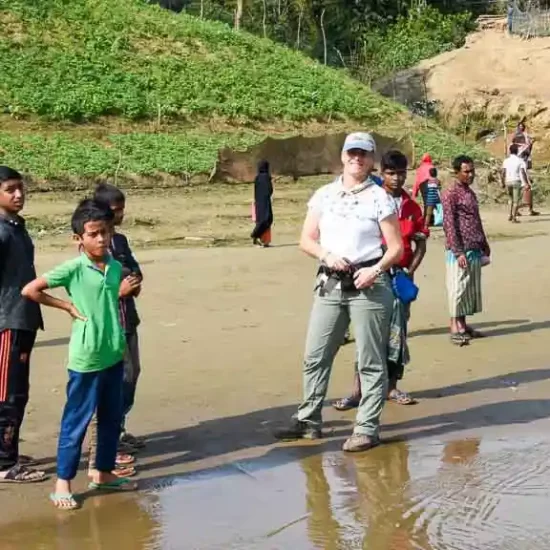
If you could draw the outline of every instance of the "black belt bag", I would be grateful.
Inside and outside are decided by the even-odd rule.
[[[318,276],[322,274],[329,276],[326,282],[322,283],[317,287],[321,292],[322,295],[329,293],[333,290],[338,283],[340,283],[341,290],[345,292],[357,291],[354,280],[354,275],[357,270],[368,267],[372,267],[378,264],[382,257],[364,262],[359,262],[355,264],[349,263],[349,271],[337,271],[329,269],[326,265],[321,265],[318,270],[317,275]]]

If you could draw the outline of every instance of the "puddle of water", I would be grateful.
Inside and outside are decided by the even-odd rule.
[[[64,512],[53,510],[45,517],[30,520],[23,520],[2,526],[2,533],[0,537],[0,550],[147,550],[155,547],[156,533],[160,527],[150,509],[150,503],[134,496],[124,495],[106,495],[85,500],[83,509],[72,512]]]
[[[348,549],[391,550],[518,550],[546,548],[550,535],[547,508],[550,503],[550,442],[530,437],[510,440],[490,438],[443,442],[429,440],[388,444],[363,455],[346,455],[339,451],[321,452],[324,447],[312,446],[276,447],[260,458],[239,461],[175,478],[165,478],[138,495],[108,495],[86,500],[83,510],[71,514],[53,513],[48,521],[13,524],[3,527],[0,546],[2,550],[28,549],[49,550],[154,550],[272,550],[292,548],[333,550]]]

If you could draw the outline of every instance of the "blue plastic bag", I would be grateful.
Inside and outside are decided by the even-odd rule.
[[[401,270],[395,270],[392,275],[392,287],[395,297],[399,299],[402,303],[406,305],[416,300],[419,292],[419,288],[414,283],[408,274]]]
[[[438,226],[438,227],[443,225],[443,207],[441,203],[440,203],[436,205],[436,206],[433,213],[434,217],[434,226]]]

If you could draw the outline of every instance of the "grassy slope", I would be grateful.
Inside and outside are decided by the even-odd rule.
[[[224,25],[166,11],[139,0],[0,0],[0,112],[5,113],[0,123],[0,162],[10,164],[33,175],[38,180],[72,180],[106,175],[135,176],[208,172],[212,168],[219,146],[245,147],[261,140],[274,124],[278,133],[285,135],[299,131],[329,131],[346,126],[375,128],[388,120],[405,119],[401,108],[338,71],[322,66],[287,48],[245,33],[236,33]],[[442,155],[458,146],[455,139],[443,134],[435,141]],[[413,134],[423,141],[421,131]]]

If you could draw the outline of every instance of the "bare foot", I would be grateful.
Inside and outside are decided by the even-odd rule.
[[[63,480],[58,478],[55,485],[54,489],[55,493],[62,494],[70,494],[72,493],[71,486],[71,481],[67,480]]]

